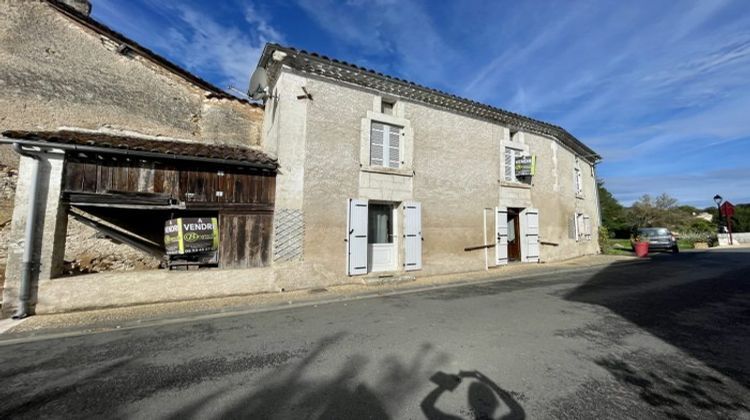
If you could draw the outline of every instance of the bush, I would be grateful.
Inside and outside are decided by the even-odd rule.
[[[609,252],[611,247],[610,240],[610,234],[608,230],[605,226],[600,226],[598,233],[598,238],[600,250],[601,253],[605,254]]]
[[[693,245],[697,242],[706,242],[710,246],[714,246],[717,242],[717,238],[716,234],[712,232],[708,232],[700,230],[688,230],[679,234],[679,240],[687,242]]]

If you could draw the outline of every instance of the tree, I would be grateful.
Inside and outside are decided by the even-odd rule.
[[[616,234],[628,231],[628,225],[626,219],[626,214],[625,209],[605,187],[603,179],[599,179],[597,182],[598,193],[601,211],[602,225],[611,233]]]
[[[633,227],[667,227],[673,230],[679,230],[686,227],[691,221],[693,217],[693,208],[688,206],[682,206],[678,207],[678,200],[665,193],[662,193],[654,199],[648,194],[643,195],[640,199],[633,203],[628,212],[628,220]]]

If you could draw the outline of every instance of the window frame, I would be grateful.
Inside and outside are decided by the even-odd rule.
[[[403,153],[403,133],[404,127],[376,120],[370,121],[369,150],[368,163],[370,167],[377,168],[400,169],[404,166]],[[373,163],[373,136],[372,134],[375,129],[375,124],[383,125],[382,136],[383,141],[382,146],[383,151],[382,155],[381,164]],[[391,166],[391,154],[392,150],[391,143],[392,127],[397,129],[398,144],[396,166]]]

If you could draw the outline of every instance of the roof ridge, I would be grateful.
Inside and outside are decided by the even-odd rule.
[[[543,135],[552,136],[574,148],[578,148],[584,158],[601,158],[598,154],[560,126],[541,120],[503,109],[499,107],[483,103],[451,93],[386,74],[343,60],[329,58],[325,55],[275,43],[267,43],[264,49],[259,63],[259,67],[265,66],[272,51],[278,49],[285,52],[304,56],[327,63],[337,67],[358,70],[393,83],[400,84],[410,89],[417,89],[435,94],[447,99],[458,101],[473,107],[477,107],[503,116],[510,120],[514,119],[519,121],[502,121],[508,124],[516,124],[521,128],[525,128]],[[480,115],[481,112],[464,110],[463,112],[481,117],[496,120],[500,119],[489,115]],[[520,127],[523,123],[539,127],[535,130],[531,127]],[[403,94],[403,96],[423,102],[430,102]],[[297,68],[301,70],[320,74],[312,69]],[[354,83],[364,85],[362,81],[348,80]],[[458,109],[443,104],[444,107]],[[331,77],[331,75],[321,74],[324,76]]]

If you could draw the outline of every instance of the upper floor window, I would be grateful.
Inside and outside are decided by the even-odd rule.
[[[389,115],[393,115],[394,113],[394,109],[395,103],[391,101],[385,100],[387,99],[382,99],[381,102],[381,113],[384,114]]]
[[[531,179],[535,172],[536,160],[535,156],[528,153],[523,150],[505,146],[504,151],[504,181],[509,182],[519,182],[529,184],[531,183]]]
[[[574,170],[574,179],[575,191],[576,195],[581,196],[583,195],[583,187],[582,174],[581,170],[577,165]]]
[[[370,146],[370,166],[379,166],[393,168],[399,168],[401,160],[400,155],[400,151],[401,143],[400,139],[401,135],[401,128],[396,126],[372,121],[371,125]]]

